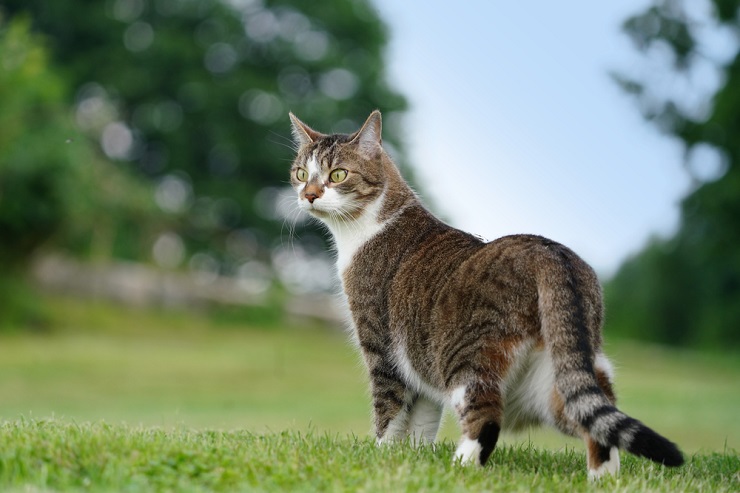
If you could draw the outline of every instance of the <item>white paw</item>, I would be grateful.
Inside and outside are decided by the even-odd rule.
[[[482,448],[477,440],[473,440],[466,438],[464,438],[458,446],[454,458],[454,462],[462,465],[473,464],[480,464],[480,455]]]
[[[387,434],[382,437],[376,439],[376,445],[380,447],[384,446],[388,446],[400,443],[404,438],[390,434]]]
[[[608,460],[604,462],[596,469],[589,469],[588,474],[589,481],[595,481],[606,475],[612,475],[614,476],[618,474],[620,467],[620,462],[618,448],[613,446],[610,450],[610,456]]]

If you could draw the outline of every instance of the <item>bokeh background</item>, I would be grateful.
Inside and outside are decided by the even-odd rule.
[[[616,6],[583,1],[559,5],[427,2],[423,5],[387,0],[329,0],[308,6],[295,0],[128,0],[84,1],[2,0],[0,18],[0,419],[31,417],[270,431],[288,427],[365,435],[370,431],[369,402],[362,366],[347,342],[333,301],[334,273],[325,232],[298,213],[286,174],[293,154],[288,111],[324,132],[354,132],[375,107],[383,112],[384,146],[430,208],[456,226],[491,239],[509,233],[539,233],[569,245],[595,266],[605,285],[607,350],[615,359],[622,406],[691,450],[737,449],[740,436],[740,130],[740,8],[737,0],[629,0]],[[538,431],[516,439],[552,447],[577,446],[576,442]],[[454,439],[455,425],[449,422],[442,435]]]

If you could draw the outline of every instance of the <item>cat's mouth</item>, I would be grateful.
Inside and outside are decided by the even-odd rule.
[[[331,219],[341,219],[346,220],[355,218],[358,211],[358,209],[351,204],[345,204],[345,206],[340,208],[333,207],[332,204],[322,203],[317,200],[312,203],[304,200],[304,211],[317,218],[326,220]]]

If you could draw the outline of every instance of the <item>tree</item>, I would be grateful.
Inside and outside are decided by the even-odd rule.
[[[405,168],[397,123],[406,100],[386,84],[382,54],[386,40],[386,29],[365,0],[330,0],[309,4],[285,0],[113,0],[105,2],[26,0],[8,0],[3,3],[10,16],[29,11],[36,29],[49,39],[55,64],[76,89],[76,122],[98,141],[107,156],[131,167],[154,182],[159,206],[178,220],[172,230],[183,239],[190,254],[206,254],[228,273],[245,260],[243,250],[233,247],[235,238],[250,238],[260,251],[249,250],[248,256],[266,256],[283,229],[283,218],[274,213],[280,207],[278,190],[287,184],[287,172],[292,154],[287,111],[291,110],[322,130],[353,131],[375,107],[386,111],[386,140]]]
[[[65,246],[72,250],[90,250],[121,236],[129,240],[121,246],[136,251],[146,239],[147,233],[165,222],[151,197],[151,188],[99,156],[96,149],[74,125],[66,100],[67,88],[63,80],[49,67],[47,52],[42,41],[30,33],[30,23],[27,18],[17,17],[7,24],[0,18],[0,160],[0,302],[0,328],[11,320],[22,325],[35,318],[39,309],[37,298],[25,287],[24,274],[33,253],[46,245]],[[120,235],[120,229],[136,224],[134,234]]]
[[[636,97],[643,115],[666,133],[680,139],[686,152],[684,164],[694,181],[694,188],[682,202],[680,228],[673,238],[654,241],[643,251],[625,264],[607,286],[607,299],[614,326],[632,334],[672,344],[713,346],[723,348],[740,347],[740,179],[740,52],[737,45],[740,32],[740,2],[736,0],[711,0],[706,3],[708,15],[703,18],[696,2],[677,0],[656,0],[647,10],[628,19],[623,26],[640,52],[646,56],[656,52],[665,54],[663,68],[674,81],[693,81],[689,84],[673,84],[680,87],[700,87],[698,72],[714,71],[718,85],[695,93],[685,89],[674,94],[660,93],[666,79],[664,72],[653,72],[638,78],[618,74],[617,79],[625,89]],[[723,54],[714,48],[718,45],[724,47]],[[716,34],[725,35],[719,42]]]
[[[22,270],[33,251],[48,242],[71,245],[85,236],[92,238],[97,230],[109,230],[124,222],[135,222],[140,228],[149,222],[158,221],[150,189],[98,155],[94,148],[73,124],[65,98],[67,90],[63,80],[48,66],[47,52],[41,41],[30,33],[28,20],[20,17],[6,24],[0,19],[0,51],[3,55],[0,65],[0,239],[0,260],[6,265],[5,274],[9,269]]]

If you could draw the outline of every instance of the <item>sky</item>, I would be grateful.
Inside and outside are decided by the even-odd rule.
[[[426,197],[450,224],[490,240],[507,234],[526,233],[540,234],[570,246],[603,276],[610,276],[626,258],[640,250],[652,235],[668,236],[678,227],[680,199],[689,191],[690,179],[681,165],[683,150],[678,141],[663,134],[641,118],[636,102],[621,91],[608,73],[639,68],[640,57],[620,28],[623,19],[644,9],[646,1],[595,2],[591,0],[560,2],[514,2],[474,0],[453,3],[434,0],[423,3],[392,0],[372,0],[391,31],[387,57],[390,83],[410,100],[410,108],[405,121],[407,153]]]

